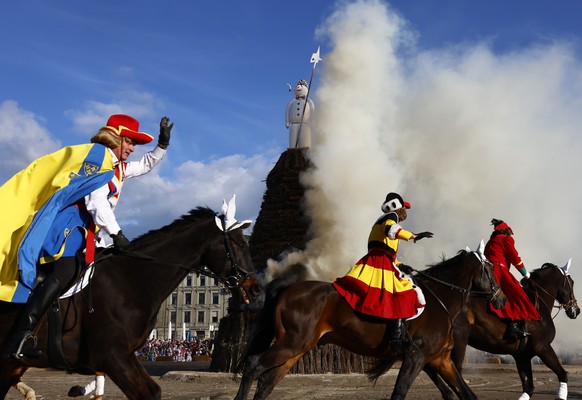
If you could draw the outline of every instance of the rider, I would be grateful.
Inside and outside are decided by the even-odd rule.
[[[6,216],[9,230],[0,230],[0,280],[0,301],[27,302],[14,325],[12,334],[4,346],[2,358],[14,358],[24,361],[41,356],[42,352],[36,346],[35,329],[50,306],[73,282],[81,264],[93,262],[95,243],[95,233],[100,229],[100,236],[110,236],[115,250],[124,250],[130,243],[118,224],[113,211],[125,179],[145,174],[157,165],[165,155],[173,125],[166,116],[160,122],[160,133],[157,146],[145,154],[140,161],[126,162],[136,145],[147,144],[153,140],[152,136],[139,130],[139,122],[129,115],[117,114],[111,116],[106,123],[91,139],[91,144],[70,146],[36,160],[0,187],[0,198],[3,204],[14,204],[13,215]]]
[[[403,320],[418,315],[425,305],[424,297],[421,291],[399,267],[407,268],[397,260],[398,247],[400,239],[408,241],[412,238],[415,242],[423,238],[430,238],[434,235],[430,232],[424,232],[416,234],[403,229],[399,224],[407,218],[407,209],[411,208],[410,203],[406,202],[399,194],[391,192],[386,197],[381,207],[384,214],[379,217],[372,227],[368,240],[368,253],[358,261],[344,277],[336,279],[332,284],[347,301],[355,311],[374,316],[389,319],[390,337],[392,348],[397,353],[402,352],[405,344],[412,351],[420,345],[422,341],[405,341]]]
[[[528,335],[524,330],[524,319],[531,319],[536,320],[540,319],[540,314],[531,302],[518,281],[509,271],[510,265],[514,265],[525,279],[529,278],[530,274],[527,270],[516,249],[513,237],[513,231],[507,223],[498,219],[492,219],[491,224],[495,227],[488,242],[485,247],[484,253],[488,260],[493,264],[495,277],[506,296],[508,301],[504,308],[497,310],[490,306],[490,309],[501,318],[507,320],[508,327],[505,335],[510,339],[514,339]]]

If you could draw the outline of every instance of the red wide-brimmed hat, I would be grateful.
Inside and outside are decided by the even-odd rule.
[[[150,143],[154,137],[144,132],[139,132],[139,123],[137,120],[130,116],[122,114],[114,114],[108,119],[106,128],[118,135],[122,137],[127,137],[132,139],[139,145]]]

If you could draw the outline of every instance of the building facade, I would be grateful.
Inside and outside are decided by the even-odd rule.
[[[220,320],[227,314],[228,302],[231,295],[229,290],[219,286],[217,279],[202,275],[190,273],[162,304],[157,317],[156,325],[149,338],[167,339],[190,340],[195,337],[202,339],[207,338],[214,338],[219,327]]]

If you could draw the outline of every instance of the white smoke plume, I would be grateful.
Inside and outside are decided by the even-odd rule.
[[[426,52],[416,47],[415,36],[408,23],[385,3],[378,0],[362,0],[342,4],[317,32],[330,41],[330,49],[318,66],[319,87],[312,96],[317,108],[318,127],[310,157],[316,167],[302,178],[309,188],[306,198],[307,210],[313,220],[314,237],[301,257],[318,279],[330,281],[344,274],[365,252],[370,226],[381,213],[380,205],[389,191],[399,192],[413,205],[402,227],[416,233],[427,230],[434,232],[435,238],[401,243],[398,259],[419,269],[453,255],[467,246],[475,248],[481,239],[487,240],[492,230],[490,218],[503,219],[514,229],[517,249],[530,271],[549,261],[562,266],[572,256],[571,276],[582,281],[582,247],[578,244],[582,196],[579,174],[582,169],[580,129],[582,125],[582,61],[568,42],[558,41],[536,45],[497,55],[488,43],[460,44]],[[576,330],[558,328],[559,347],[566,346],[568,333]],[[556,321],[571,327],[579,322],[566,320],[562,315]]]

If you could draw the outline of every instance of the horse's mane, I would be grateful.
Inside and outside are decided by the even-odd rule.
[[[190,210],[188,214],[183,215],[167,225],[157,229],[151,230],[132,241],[132,245],[142,245],[159,240],[159,238],[169,233],[182,230],[187,226],[189,226],[194,223],[198,223],[206,221],[213,218],[217,213],[208,207],[200,206],[192,210]]]
[[[456,266],[460,257],[464,256],[468,252],[465,250],[460,250],[455,257],[449,258],[442,261],[438,263],[429,265],[427,269],[423,270],[421,274],[415,276],[415,279],[423,280],[423,275],[428,276],[439,279],[440,278],[444,278],[448,276],[450,272],[451,267]]]

